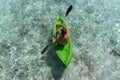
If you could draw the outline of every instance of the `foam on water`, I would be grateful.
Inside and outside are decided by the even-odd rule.
[[[120,80],[120,23],[120,0],[101,0],[103,1],[97,0],[66,0],[68,1],[60,0],[5,0],[0,0],[0,80]],[[71,36],[73,44],[73,53],[74,55],[70,64],[67,68],[62,67],[57,61],[57,59],[54,54],[52,47],[51,46],[45,54],[41,54],[42,49],[48,44],[51,36],[51,32],[54,20],[56,15],[60,14],[64,16],[67,9],[70,4],[74,5],[71,13],[64,19],[67,24],[70,31]]]

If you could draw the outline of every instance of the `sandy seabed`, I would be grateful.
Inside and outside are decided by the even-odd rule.
[[[0,0],[0,80],[120,80],[120,4],[120,0]],[[58,14],[64,16],[67,9],[72,3],[73,9],[71,12],[64,20],[67,24],[69,29],[73,44],[73,56],[72,60],[70,64],[67,68],[63,68],[57,61],[54,54],[52,47],[42,55],[41,52],[45,46],[49,43],[49,40],[51,36],[51,32],[54,20]]]

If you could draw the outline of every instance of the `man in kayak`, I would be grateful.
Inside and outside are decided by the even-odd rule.
[[[60,26],[58,27],[62,27],[61,31],[57,31],[56,41],[52,36],[52,44],[54,45],[58,44],[56,45],[65,45],[66,44],[69,37],[69,32],[67,28],[62,24],[57,26],[56,27]]]

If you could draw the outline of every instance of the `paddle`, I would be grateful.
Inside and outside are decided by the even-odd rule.
[[[68,16],[68,15],[71,11],[73,7],[71,6],[73,5],[70,5],[67,10],[65,16],[65,17]],[[49,49],[47,48],[52,44],[48,44],[42,51],[41,54],[42,54]]]
[[[73,5],[70,5],[66,12],[66,13],[65,17],[70,13],[73,7],[71,6]]]

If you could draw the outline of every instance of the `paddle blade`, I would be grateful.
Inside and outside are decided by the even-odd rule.
[[[70,13],[73,7],[71,6],[73,5],[70,5],[66,12],[66,13],[65,17]]]
[[[46,51],[48,50],[49,45],[47,45],[43,50],[41,53],[42,54]]]

